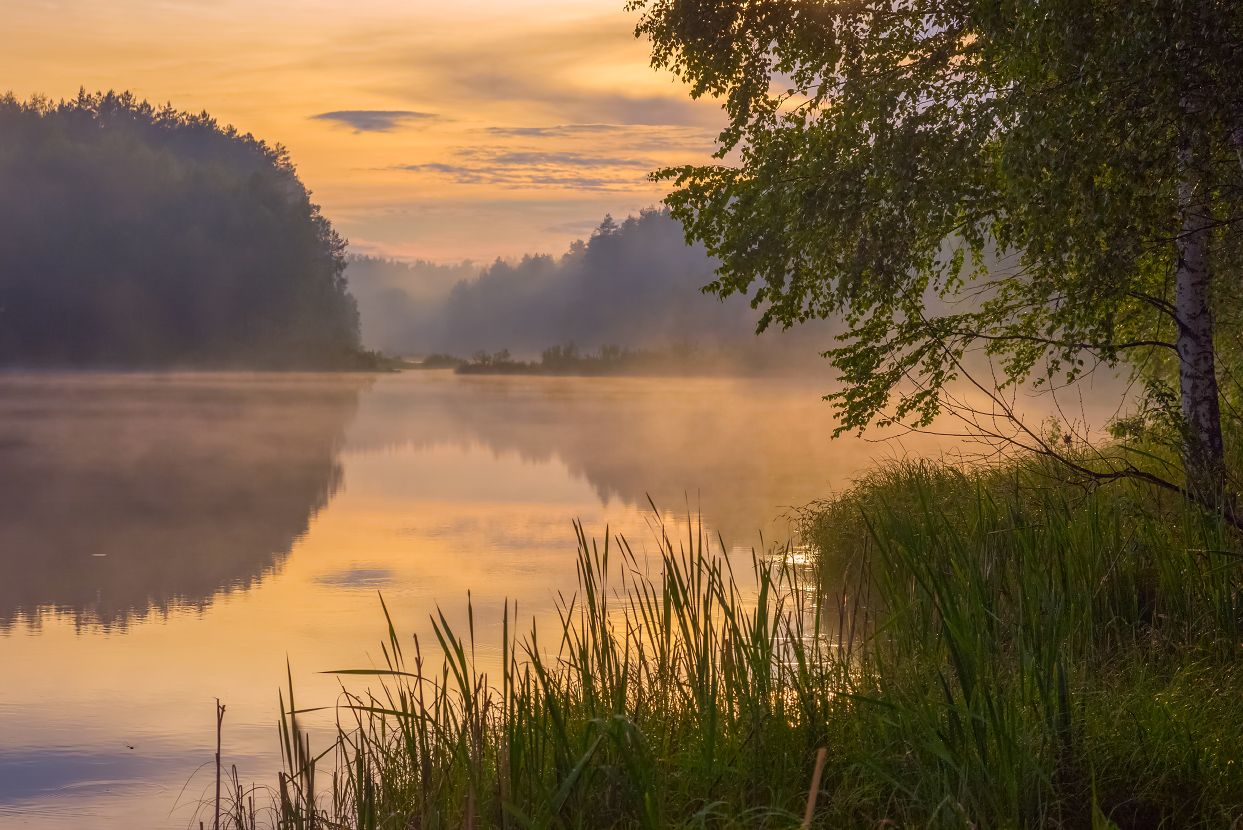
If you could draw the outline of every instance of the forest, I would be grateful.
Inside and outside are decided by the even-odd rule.
[[[206,113],[192,114],[150,104],[129,93],[81,93],[70,101],[0,99],[0,212],[6,227],[0,238],[0,363],[19,366],[345,368],[369,366],[374,359],[360,348],[359,314],[344,277],[346,244],[311,199],[286,151],[219,123]]]
[[[516,357],[538,358],[546,350],[572,344],[588,352],[615,345],[624,349],[663,353],[670,358],[692,347],[700,353],[692,368],[703,368],[707,357],[714,355],[730,366],[749,369],[802,368],[819,363],[818,354],[832,341],[833,321],[755,337],[759,314],[741,296],[723,300],[703,294],[719,263],[700,245],[686,243],[681,225],[666,210],[652,208],[618,221],[607,214],[585,239],[574,240],[560,255],[532,254],[483,266],[468,262],[449,265],[350,255],[346,272],[362,313],[364,345],[387,353],[409,355],[450,354],[462,357],[508,351]]]

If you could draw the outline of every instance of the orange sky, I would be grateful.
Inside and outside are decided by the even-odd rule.
[[[605,212],[621,215],[658,202],[663,190],[645,179],[648,171],[664,164],[706,160],[723,117],[714,103],[692,101],[672,77],[649,68],[647,43],[633,39],[635,16],[622,10],[623,0],[456,0],[450,3],[406,0],[23,0],[4,5],[5,48],[0,51],[0,84],[22,98],[39,92],[53,98],[70,97],[80,88],[125,90],[188,110],[204,110],[264,139],[288,145],[305,183],[355,251],[446,261],[562,251],[568,242],[586,234]]]

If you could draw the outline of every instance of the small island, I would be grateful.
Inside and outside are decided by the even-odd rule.
[[[417,361],[403,362],[401,368],[424,369],[451,369],[459,375],[547,375],[592,377],[609,375],[672,376],[687,374],[701,375],[724,371],[736,372],[741,367],[721,354],[710,352],[688,343],[657,349],[633,349],[617,345],[604,345],[594,352],[580,350],[576,344],[569,342],[544,349],[538,360],[524,360],[517,358],[506,348],[495,352],[477,351],[468,359],[445,353],[430,354]]]

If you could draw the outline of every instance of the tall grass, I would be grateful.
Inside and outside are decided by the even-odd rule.
[[[1126,826],[1229,826],[1243,814],[1243,677],[1239,660],[1243,601],[1238,541],[1224,525],[1176,500],[1159,501],[1152,492],[1123,486],[1083,490],[1060,481],[1056,466],[1033,460],[992,471],[966,473],[939,466],[904,465],[879,472],[815,515],[813,532],[827,552],[868,558],[884,627],[867,645],[867,678],[875,706],[867,752],[872,773],[892,786],[892,812],[908,823],[993,826],[1094,826],[1107,818]]]
[[[278,788],[278,824],[287,828],[630,827],[797,827],[803,822],[817,749],[828,748],[812,822],[825,827],[1085,827],[1230,826],[1243,816],[1243,674],[1239,657],[1243,607],[1238,540],[1217,523],[1179,504],[1123,487],[1078,490],[1033,460],[999,470],[965,473],[928,464],[888,467],[809,515],[806,532],[819,554],[810,565],[786,549],[734,563],[699,531],[675,540],[662,534],[655,562],[638,556],[622,537],[594,542],[577,526],[578,591],[560,604],[557,630],[518,630],[507,606],[500,674],[488,676],[475,659],[473,610],[465,632],[436,617],[434,646],[403,638],[390,618],[383,667],[346,673],[369,676],[371,691],[341,700],[338,741],[317,757],[301,729],[291,687],[281,730],[286,769]]]

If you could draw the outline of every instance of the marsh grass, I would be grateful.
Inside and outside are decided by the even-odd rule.
[[[1037,460],[969,473],[925,463],[892,465],[809,513],[805,534],[819,554],[810,565],[787,548],[733,563],[700,529],[675,540],[661,532],[655,559],[640,557],[623,537],[594,541],[576,524],[578,590],[560,601],[554,630],[517,629],[515,610],[506,605],[500,674],[487,675],[476,661],[473,608],[463,632],[436,616],[433,645],[402,637],[389,617],[383,668],[340,672],[368,681],[369,693],[343,693],[337,741],[317,756],[300,726],[291,683],[280,731],[286,768],[277,788],[278,824],[287,828],[632,827],[797,827],[803,824],[818,749],[827,748],[812,824],[829,827],[1231,827],[1243,813],[1243,674],[1240,670],[1240,545],[1227,529],[1181,504],[1124,487],[1077,489]]]

